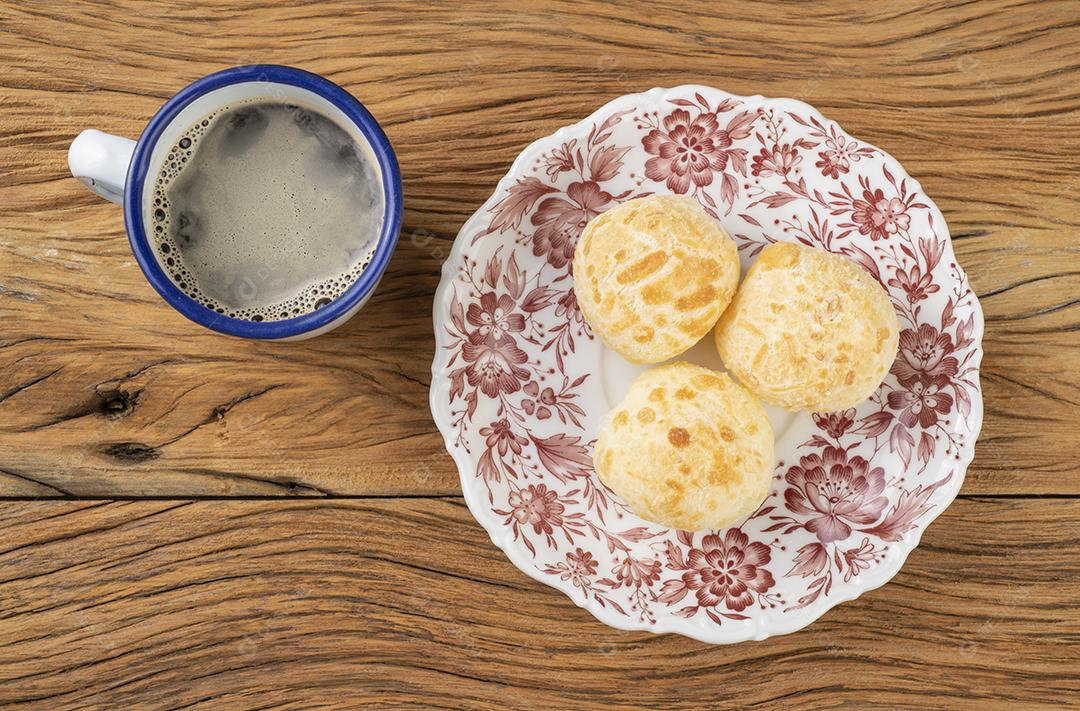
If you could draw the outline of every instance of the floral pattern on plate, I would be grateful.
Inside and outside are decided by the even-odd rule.
[[[585,120],[533,144],[520,155],[490,200],[461,228],[433,305],[437,344],[431,391],[432,412],[460,472],[464,494],[473,514],[516,565],[531,576],[560,589],[603,621],[619,628],[674,632],[719,644],[800,630],[835,604],[884,583],[897,572],[924,529],[957,495],[983,416],[978,375],[983,317],[965,274],[955,260],[944,219],[916,181],[882,150],[853,139],[811,107],[795,100],[739,97],[708,87],[686,86],[620,97]],[[604,379],[604,348],[592,335],[577,306],[571,271],[573,247],[590,218],[623,201],[654,193],[689,194],[722,223],[737,242],[744,268],[768,242],[793,241],[846,255],[868,270],[889,292],[901,321],[900,351],[888,377],[871,399],[848,411],[794,415],[778,436],[774,487],[760,508],[736,528],[692,534],[640,520],[596,478],[590,457],[599,420],[612,404]]]

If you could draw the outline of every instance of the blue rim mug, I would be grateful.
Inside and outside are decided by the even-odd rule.
[[[220,333],[252,339],[299,340],[324,333],[344,323],[367,302],[387,266],[395,246],[402,220],[403,196],[400,174],[394,151],[378,123],[363,105],[341,87],[322,77],[300,69],[275,65],[251,65],[231,68],[203,77],[181,90],[160,108],[136,141],[90,129],[82,132],[72,143],[68,156],[70,171],[98,195],[123,206],[125,226],[134,256],[150,284],[173,308],[192,321]],[[385,208],[381,229],[371,261],[357,279],[332,302],[312,312],[284,320],[256,322],[229,317],[199,303],[174,284],[160,264],[149,241],[147,227],[152,212],[154,180],[173,143],[192,124],[232,101],[266,97],[315,106],[340,124],[354,126],[375,156],[382,184]]]

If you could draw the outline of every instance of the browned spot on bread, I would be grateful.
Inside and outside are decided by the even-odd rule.
[[[642,300],[649,305],[653,305],[667,302],[670,298],[670,292],[656,284],[651,284],[644,287],[641,292]]]
[[[785,268],[793,266],[799,261],[800,254],[799,248],[792,244],[786,243],[775,243],[761,253],[755,266],[760,269],[768,269]]]
[[[613,462],[613,453],[609,450],[604,453],[602,460],[603,465],[606,470],[610,470],[612,466]]]
[[[748,435],[754,435],[758,430],[757,425],[753,423],[748,423],[744,430]]]
[[[685,429],[680,427],[670,428],[668,435],[668,440],[671,445],[677,448],[682,448],[686,446],[690,443],[690,433]]]
[[[660,314],[655,317],[655,322],[657,326],[662,327],[666,326],[667,322],[667,318],[662,314]]]
[[[682,387],[677,390],[675,394],[676,399],[683,400],[689,400],[693,399],[696,395],[695,391],[689,388]]]
[[[708,483],[715,486],[729,487],[738,477],[738,473],[741,469],[738,462],[731,459],[726,448],[717,448],[712,451],[711,464],[706,475]]]
[[[766,357],[768,348],[767,344],[762,344],[758,349],[751,363],[751,369],[761,370],[763,362]],[[743,373],[739,370],[739,378],[743,377]]]
[[[669,488],[675,491],[680,492],[684,491],[682,484],[675,479],[667,479],[664,484]]]
[[[735,438],[735,434],[730,428],[726,426],[722,426],[720,430],[720,435],[722,440],[726,442],[732,442]]]
[[[644,343],[652,340],[654,334],[654,330],[652,327],[645,325],[641,325],[635,329],[633,334],[634,340],[640,343]]]
[[[617,282],[621,284],[626,284],[635,283],[641,280],[662,268],[669,258],[666,252],[658,250],[650,253],[630,265],[617,276]]]
[[[689,474],[691,470],[690,466],[686,464],[681,464],[678,468],[679,472],[683,474]]]
[[[707,374],[695,375],[691,380],[692,384],[700,388],[724,388],[725,382],[723,379],[715,375]]]
[[[643,423],[652,423],[655,419],[655,411],[648,407],[644,407],[639,410],[637,414],[637,419]]]
[[[703,334],[709,330],[713,324],[711,320],[706,317],[701,319],[694,319],[682,321],[677,324],[678,328],[683,332],[689,335],[696,336]]]
[[[710,284],[705,284],[700,287],[690,294],[676,300],[676,308],[680,311],[686,311],[695,310],[707,306],[716,299],[717,295],[716,289]]]
[[[648,395],[648,399],[653,402],[659,402],[663,400],[665,396],[665,389],[661,387],[657,387],[652,390]]]
[[[717,486],[725,484],[731,480],[732,476],[731,472],[726,469],[713,469],[708,472],[706,479],[710,485]]]
[[[627,425],[629,421],[629,417],[626,411],[620,411],[614,416],[613,423],[615,428],[619,428],[623,427]]]
[[[710,258],[688,257],[686,261],[686,265],[687,273],[714,276],[719,272],[720,264],[715,260]]]
[[[844,381],[846,385],[851,385],[854,381],[857,374],[853,371],[848,371],[845,377]]]
[[[884,328],[879,328],[876,333],[877,339],[877,343],[875,349],[875,353],[879,353],[881,351],[882,347],[889,336],[889,330]]]
[[[763,337],[765,334],[762,330],[756,327],[753,323],[744,321],[739,323],[739,328],[752,334],[761,337]]]

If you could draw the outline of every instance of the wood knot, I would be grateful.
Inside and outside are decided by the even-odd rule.
[[[121,442],[104,446],[101,450],[103,454],[124,462],[131,463],[139,463],[156,459],[160,457],[161,453],[158,448],[135,442]]]
[[[97,394],[99,399],[99,411],[108,419],[116,419],[128,415],[136,407],[142,389],[129,392],[118,389],[109,390],[98,390]]]

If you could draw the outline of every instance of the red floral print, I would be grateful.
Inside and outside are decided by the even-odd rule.
[[[786,577],[797,575],[804,578],[821,574],[830,561],[828,550],[820,542],[816,541],[799,548],[793,562],[792,568],[786,573]]]
[[[566,568],[561,577],[565,580],[569,578],[573,580],[573,584],[579,587],[584,588],[589,586],[589,578],[596,573],[597,563],[589,552],[578,548],[573,552],[567,553],[566,560]]]
[[[508,421],[504,418],[493,423],[488,427],[480,428],[480,434],[486,436],[485,444],[489,448],[496,447],[500,456],[505,456],[509,450],[519,455],[522,453],[522,446],[528,444],[528,439],[514,433]]]
[[[841,173],[848,173],[852,161],[858,160],[860,156],[857,143],[841,135],[834,137],[830,136],[825,140],[826,149],[818,154],[820,159],[814,165],[821,169],[822,175],[837,179]]]
[[[481,296],[478,303],[470,304],[466,316],[467,322],[478,328],[470,336],[471,340],[478,343],[482,340],[492,343],[499,341],[509,334],[523,331],[525,326],[524,316],[519,313],[512,313],[515,306],[514,299],[505,294],[497,297],[495,293],[489,292]]]
[[[812,418],[816,426],[824,431],[832,437],[839,439],[854,423],[856,411],[853,407],[843,411],[826,413],[813,413]]]
[[[890,392],[887,399],[888,407],[899,412],[898,420],[909,429],[917,424],[925,429],[936,426],[941,418],[949,413],[954,403],[953,395],[947,391],[958,371],[960,361],[953,355],[955,348],[951,337],[924,322],[917,329],[905,329],[900,333],[899,353],[890,371],[897,377],[901,389]]]
[[[543,438],[533,438],[533,442],[538,458],[545,468],[546,472],[563,482],[591,475],[592,471],[592,460],[590,451],[583,446],[579,436],[570,436],[560,432],[549,437]]]
[[[489,225],[473,241],[484,235],[519,229],[523,218],[533,207],[538,199],[546,195],[559,192],[558,188],[550,185],[546,185],[535,176],[529,176],[519,180],[507,190],[507,195],[492,208],[493,217]]]
[[[520,366],[528,361],[528,355],[517,346],[514,340],[508,336],[496,341],[482,340],[478,343],[468,339],[462,346],[462,357],[467,364],[466,375],[469,385],[473,387],[479,387],[480,391],[492,398],[498,397],[501,393],[512,393],[521,389],[521,382],[529,377],[529,372]]]
[[[857,576],[863,571],[867,570],[874,561],[875,546],[871,544],[868,538],[864,537],[860,545],[844,551],[843,558],[847,566],[844,577],[844,581],[847,582],[853,577]]]
[[[560,501],[556,492],[548,489],[546,485],[540,484],[510,492],[508,499],[512,518],[520,525],[528,524],[532,526],[535,533],[551,534],[554,527],[562,526],[565,507]]]
[[[916,264],[908,270],[896,269],[895,277],[888,279],[887,284],[901,290],[905,293],[907,301],[912,304],[928,298],[930,294],[936,293],[940,288],[937,284],[933,284],[932,272],[923,273],[920,266]]]
[[[593,575],[596,571],[597,563],[593,559],[591,554],[582,550],[581,548],[577,548],[575,552],[567,554],[567,561],[575,566],[583,575]]]
[[[817,535],[821,542],[828,543],[845,539],[852,533],[852,525],[866,525],[878,520],[889,499],[881,495],[885,488],[884,472],[880,467],[870,468],[867,460],[860,456],[848,457],[846,450],[828,445],[821,454],[815,453],[801,458],[799,464],[790,468],[785,478],[790,487],[785,490],[785,501],[792,512],[812,516],[805,524],[806,529]]]
[[[572,289],[564,293],[558,300],[556,306],[555,315],[580,324],[584,319],[579,307],[575,291]]]
[[[644,151],[654,156],[646,162],[645,171],[648,178],[655,181],[666,181],[667,187],[675,193],[684,194],[690,192],[692,184],[699,187],[712,184],[714,170],[721,170],[726,166],[727,156],[720,149],[731,145],[732,141],[726,131],[720,130],[716,115],[712,113],[702,113],[693,118],[687,110],[681,108],[675,110],[663,119],[663,129],[655,128],[643,138]]]
[[[907,427],[912,427],[917,423],[924,428],[930,428],[937,424],[940,416],[948,415],[953,403],[953,397],[945,391],[949,384],[949,379],[944,375],[929,377],[924,375],[907,385],[906,389],[890,391],[887,399],[889,408],[900,411],[899,421]]]
[[[551,417],[552,413],[551,408],[556,402],[556,397],[552,388],[548,386],[541,391],[535,380],[526,384],[525,389],[526,394],[530,396],[522,401],[522,406],[526,413],[530,415],[535,414],[538,420],[545,420]]]
[[[573,586],[587,593],[593,590],[593,583],[592,578],[597,571],[598,563],[590,552],[579,547],[565,555],[565,561],[560,561],[553,565],[549,564],[543,569],[550,574],[557,574],[562,581],[571,581]]]
[[[545,171],[549,179],[553,181],[557,178],[560,173],[573,170],[575,167],[575,162],[573,152],[578,140],[574,139],[567,143],[563,144],[552,151],[545,161]]]
[[[942,333],[929,324],[923,323],[916,329],[904,329],[899,336],[899,354],[890,370],[904,387],[908,387],[923,378],[935,379],[939,377],[950,378],[958,373],[958,359],[953,355],[954,349],[952,338],[946,333]]]
[[[763,147],[753,158],[750,172],[755,176],[767,176],[774,175],[781,176],[786,178],[802,160],[794,146],[790,145],[779,146],[774,144],[770,150]]]
[[[659,580],[661,573],[661,564],[659,560],[640,560],[627,556],[620,564],[616,565],[613,571],[619,584],[635,588],[648,587]]]
[[[722,603],[729,609],[737,611],[744,610],[754,602],[753,593],[763,593],[775,584],[774,578],[765,567],[771,556],[768,546],[759,542],[752,542],[740,529],[729,529],[722,541],[718,534],[709,534],[703,537],[701,548],[692,548],[687,557],[687,563],[691,569],[683,574],[682,579],[687,588],[695,593],[699,605],[703,607],[714,607]]]
[[[566,197],[548,197],[541,201],[530,220],[536,228],[532,237],[534,256],[545,256],[550,265],[560,268],[565,267],[572,259],[577,238],[588,221],[608,208],[613,198],[594,181],[570,183],[566,191]]]
[[[906,213],[907,207],[904,202],[897,198],[886,199],[881,188],[872,191],[864,190],[862,199],[855,199],[852,204],[853,208],[852,220],[858,227],[860,234],[868,235],[875,241],[908,229],[910,224],[910,216]]]

